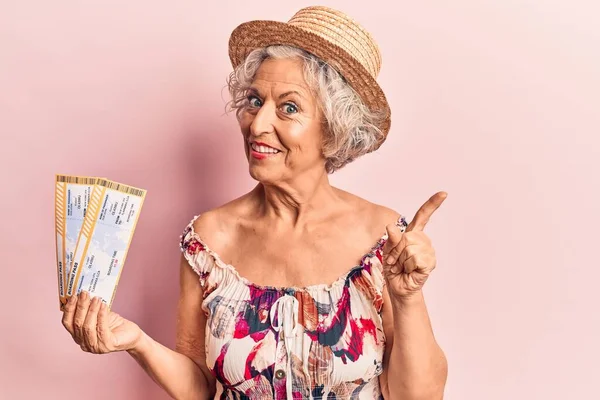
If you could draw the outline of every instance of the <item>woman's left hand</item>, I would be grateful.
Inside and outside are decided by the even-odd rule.
[[[383,249],[384,273],[390,298],[402,301],[418,293],[422,288],[436,264],[435,252],[428,237],[423,231],[431,216],[439,207],[447,197],[447,192],[438,192],[422,205],[403,233],[396,224],[391,224],[386,227],[388,234],[388,239]]]

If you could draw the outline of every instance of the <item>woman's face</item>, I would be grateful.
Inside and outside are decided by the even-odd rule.
[[[257,72],[248,92],[247,107],[240,113],[240,125],[244,140],[246,153],[249,163],[249,170],[252,177],[262,183],[272,183],[289,181],[309,170],[317,170],[321,172],[325,170],[325,159],[322,154],[323,132],[323,119],[316,99],[312,94],[304,79],[302,61],[298,59],[268,59],[263,61]]]

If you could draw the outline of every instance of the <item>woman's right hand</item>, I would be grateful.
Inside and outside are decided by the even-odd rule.
[[[102,354],[119,351],[133,350],[144,335],[138,325],[109,310],[108,306],[100,301],[100,297],[91,298],[87,292],[82,292],[78,295],[73,295],[64,306],[62,324],[80,347],[84,351],[96,354]]]

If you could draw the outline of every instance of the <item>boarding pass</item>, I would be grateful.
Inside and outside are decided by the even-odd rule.
[[[59,296],[62,305],[71,296],[85,290],[93,297],[98,296],[105,304],[112,305],[122,270],[146,194],[145,190],[111,181],[105,178],[85,177],[74,177],[57,175],[56,205],[57,215],[56,219],[57,233],[57,267],[59,282]],[[59,180],[66,185],[66,189],[59,188]],[[61,207],[57,204],[61,201],[68,206]],[[61,268],[60,260],[64,260]]]

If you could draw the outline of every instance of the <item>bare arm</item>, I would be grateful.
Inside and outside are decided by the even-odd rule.
[[[197,276],[182,255],[180,266],[180,291],[178,307],[176,352],[169,349],[145,335],[134,349],[130,350],[129,354],[141,365],[157,384],[161,386],[175,399],[212,399],[216,391],[214,378],[206,366],[204,344],[206,317],[201,309],[202,291]]]
[[[189,357],[172,350],[166,347],[144,334],[139,344],[134,349],[127,351],[142,367],[154,381],[168,393],[172,398],[180,400],[189,399],[210,399],[208,392],[206,381],[198,365]]]
[[[384,306],[382,314],[385,335],[388,339],[384,359],[384,371],[381,377],[382,387],[384,398],[398,400],[442,400],[447,377],[447,362],[444,354],[435,339],[422,292],[417,296],[402,303],[398,302],[392,302],[385,287],[384,292]]]
[[[63,310],[62,324],[83,351],[97,354],[102,354],[121,351],[127,351],[143,368],[156,383],[175,399],[210,399],[214,393],[214,384],[206,367],[203,349],[198,343],[204,343],[204,334],[205,318],[200,309],[202,294],[197,277],[182,256],[181,271],[181,291],[179,305],[178,343],[176,352],[153,340],[140,329],[138,325],[109,310],[107,306],[99,301],[99,297],[90,298],[87,292],[71,297]]]

